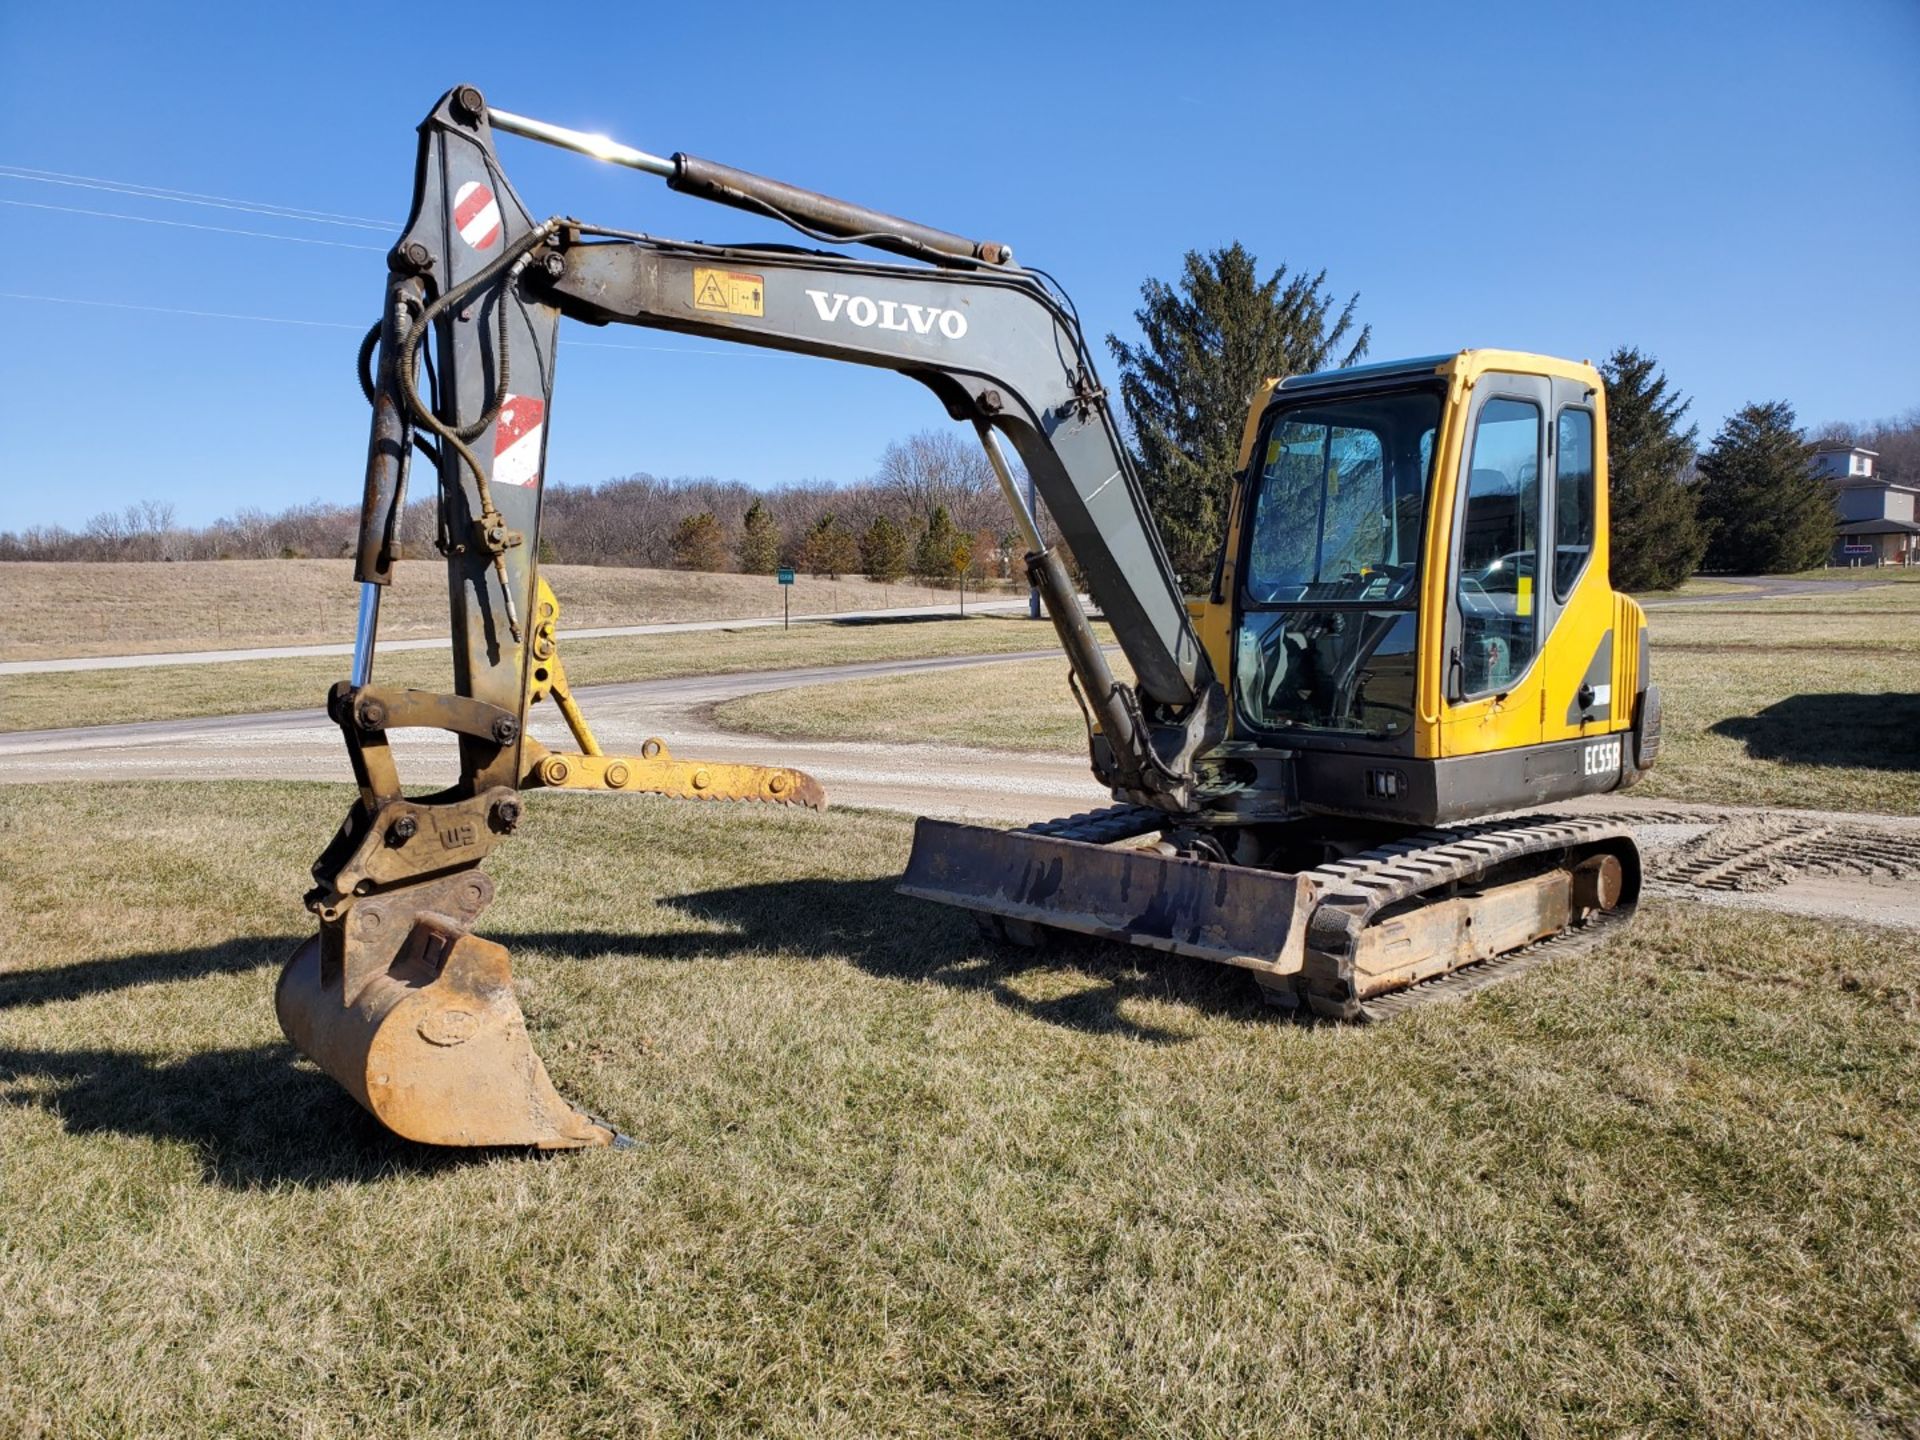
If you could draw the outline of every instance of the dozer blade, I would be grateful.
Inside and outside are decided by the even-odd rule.
[[[1299,875],[1171,857],[1150,850],[1121,848],[1027,830],[1008,831],[920,818],[900,893],[1019,923],[1048,926],[1263,972],[1291,973],[1300,969],[1301,923],[1311,905],[1312,893]]]
[[[559,1096],[533,1049],[513,990],[507,949],[470,933],[444,914],[418,914],[396,950],[377,936],[393,917],[375,902],[362,901],[348,911],[342,928],[363,932],[351,942],[326,930],[297,950],[281,973],[276,992],[277,1015],[287,1038],[395,1134],[423,1143],[452,1146],[522,1146],[563,1149],[608,1145],[617,1133],[575,1109]],[[387,964],[367,964],[370,955],[393,951]]]

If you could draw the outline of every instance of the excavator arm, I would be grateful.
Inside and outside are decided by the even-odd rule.
[[[625,323],[896,370],[928,386],[953,417],[978,426],[999,474],[1009,476],[995,436],[1005,436],[1025,464],[1137,678],[1133,687],[1117,684],[1087,626],[1058,557],[1046,550],[1011,483],[1007,499],[1030,539],[1029,565],[1100,729],[1095,768],[1127,798],[1178,812],[1192,805],[1191,760],[1220,737],[1225,707],[1070,306],[1035,274],[1012,268],[1007,246],[971,241],[687,156],[654,162],[676,187],[746,208],[763,208],[823,236],[861,239],[935,262],[903,266],[783,247],[704,245],[556,219],[536,224],[508,185],[492,146],[494,113],[467,87],[449,93],[423,125],[413,216],[393,255],[388,314],[361,532],[359,578],[375,588],[391,573],[392,536],[405,489],[406,433],[429,433],[436,446],[456,613],[457,690],[505,708],[517,704],[524,666],[516,650],[520,618],[531,606],[545,419],[552,403],[555,335],[560,315],[599,325]],[[518,131],[605,153],[610,143],[509,116]],[[421,353],[431,330],[439,343],[438,406],[420,396]]]
[[[929,387],[955,419],[974,424],[1029,543],[1027,566],[1065,648],[1090,724],[1094,769],[1121,798],[1176,816],[1195,807],[1194,761],[1221,738],[1226,710],[1069,302],[1040,276],[1013,267],[1007,246],[971,240],[683,154],[665,159],[490,109],[472,86],[448,92],[421,125],[410,218],[392,251],[381,319],[361,349],[362,382],[373,408],[355,567],[363,592],[351,676],[331,691],[328,710],[344,735],[361,797],[313,869],[319,933],[285,967],[276,1000],[285,1032],[393,1130],[432,1143],[573,1146],[607,1143],[614,1132],[559,1098],[526,1037],[504,949],[470,933],[493,891],[478,865],[521,822],[523,786],[622,789],[819,804],[819,786],[798,771],[681,763],[651,740],[638,757],[604,757],[573,700],[554,646],[558,605],[537,572],[540,513],[559,319],[632,324],[895,370]],[[785,220],[812,238],[868,244],[914,262],[882,263],[784,246],[708,246],[556,218],[536,222],[507,179],[492,143],[496,126],[662,175],[674,189]],[[384,688],[373,678],[381,598],[402,553],[425,539],[400,533],[414,454],[436,471],[435,545],[448,567],[454,668],[451,694]],[[1131,685],[1115,678],[1057,553],[1042,543],[999,442],[1019,453],[1135,674]],[[408,727],[448,732],[458,741],[459,773],[445,789],[419,798],[403,791],[388,735]],[[559,706],[581,750],[558,755],[526,736],[527,709],[543,697]]]

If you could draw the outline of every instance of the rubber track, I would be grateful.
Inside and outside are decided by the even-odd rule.
[[[1475,881],[1497,867],[1528,858],[1554,856],[1622,840],[1638,853],[1630,826],[1614,818],[1547,814],[1429,830],[1305,872],[1321,895],[1308,921],[1307,948],[1321,968],[1347,974],[1360,933],[1385,909],[1434,890]],[[1518,974],[1572,947],[1553,948],[1558,941],[1580,938],[1597,943],[1596,931],[1627,920],[1637,904],[1640,877],[1634,874],[1622,905],[1608,915],[1605,927],[1594,922],[1508,954],[1475,963],[1397,991],[1345,1004],[1342,1018],[1387,1018],[1420,1004],[1461,996]]]
[[[1327,963],[1337,966],[1367,924],[1384,909],[1432,890],[1473,880],[1512,860],[1549,855],[1612,841],[1634,845],[1632,826],[1621,818],[1546,814],[1430,829],[1305,872],[1321,896],[1308,922],[1307,944]],[[1391,1018],[1422,1005],[1461,998],[1555,959],[1596,947],[1634,913],[1638,886],[1620,908],[1543,941],[1347,1006],[1346,1018],[1371,1021]],[[1118,805],[1025,827],[1028,832],[1096,844],[1112,844],[1162,828],[1170,817],[1149,807]]]

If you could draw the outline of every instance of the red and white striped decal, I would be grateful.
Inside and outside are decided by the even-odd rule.
[[[538,483],[544,430],[544,402],[537,398],[508,394],[503,405],[496,425],[492,483],[529,487]]]
[[[494,195],[488,187],[477,181],[469,181],[459,187],[455,197],[454,222],[463,240],[478,251],[485,251],[499,240],[501,232],[501,214]]]

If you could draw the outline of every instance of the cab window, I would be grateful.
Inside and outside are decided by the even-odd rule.
[[[1277,413],[1263,433],[1245,584],[1246,600],[1261,606],[1328,601],[1397,601],[1412,594],[1431,463],[1432,436],[1439,419],[1441,395],[1423,390],[1300,404]]]
[[[1461,663],[1466,694],[1504,691],[1530,665],[1538,643],[1540,460],[1543,418],[1538,405],[1521,399],[1493,398],[1482,406],[1473,433],[1459,544],[1458,604],[1461,618]]]
[[[1555,549],[1555,597],[1562,603],[1568,598],[1590,559],[1595,537],[1594,415],[1589,410],[1566,406],[1557,416],[1554,509]]]

